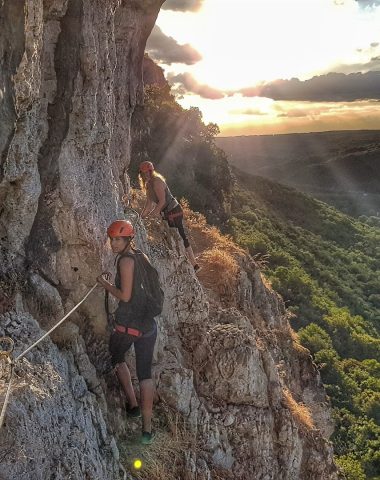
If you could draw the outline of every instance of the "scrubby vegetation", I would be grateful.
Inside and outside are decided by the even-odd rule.
[[[380,343],[379,335],[380,313],[379,293],[380,289],[379,269],[380,265],[380,229],[355,220],[320,202],[296,191],[264,179],[236,172],[238,184],[234,190],[230,228],[237,242],[248,249],[253,256],[259,254],[266,257],[266,274],[273,286],[283,297],[290,311],[294,313],[293,326],[297,330],[301,341],[312,353],[334,407],[336,426],[333,441],[340,464],[350,478],[373,478],[380,473]]]

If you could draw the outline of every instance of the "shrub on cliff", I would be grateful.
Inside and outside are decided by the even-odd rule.
[[[212,123],[204,124],[199,108],[192,107],[184,110],[176,101],[175,97],[171,94],[169,85],[161,87],[154,85],[148,85],[145,89],[145,95],[144,106],[137,109],[133,117],[132,153],[130,169],[131,180],[136,180],[139,162],[148,159],[154,163],[159,171],[166,177],[173,193],[178,197],[185,197],[189,202],[192,208],[205,214],[209,221],[213,223],[222,223],[226,221],[228,214],[232,184],[232,177],[225,153],[215,145],[214,138],[219,132],[218,126]]]

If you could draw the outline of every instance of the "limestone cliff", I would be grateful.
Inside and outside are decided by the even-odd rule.
[[[165,308],[159,320],[160,332],[155,358],[157,446],[147,455],[147,469],[137,473],[127,472],[137,451],[129,438],[138,425],[125,422],[122,394],[109,368],[102,290],[98,289],[69,322],[31,352],[16,366],[16,379],[0,441],[0,478],[5,480],[157,478],[210,479],[337,479],[330,446],[325,439],[331,432],[328,404],[316,371],[307,352],[294,340],[281,299],[266,285],[257,266],[248,256],[188,212],[193,239],[204,267],[199,279],[194,276],[177,235],[162,225],[138,225],[137,245],[147,252],[158,269],[166,293]],[[84,296],[102,270],[113,268],[104,233],[106,225],[123,214],[121,197],[128,189],[131,115],[142,96],[142,63],[145,44],[163,0],[1,0],[0,5],[0,154],[0,274],[1,300],[0,333],[16,340],[16,356]],[[0,391],[4,394],[4,375]]]

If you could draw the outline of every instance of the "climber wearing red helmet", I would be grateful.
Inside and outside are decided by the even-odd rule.
[[[114,286],[106,279],[104,273],[96,279],[107,291],[120,301],[114,314],[115,328],[110,338],[109,348],[112,362],[127,399],[127,415],[134,417],[142,417],[143,426],[142,443],[147,444],[151,443],[152,437],[151,423],[154,391],[151,370],[154,348],[157,336],[157,327],[154,318],[146,318],[146,309],[138,297],[138,286],[142,283],[141,274],[137,265],[137,255],[145,255],[140,251],[131,247],[131,243],[135,233],[132,224],[125,220],[117,220],[110,225],[107,230],[112,250],[117,256],[117,272]],[[125,361],[125,355],[133,343],[136,360],[136,370],[139,381],[141,404],[141,411],[138,405],[132,384],[130,371]]]
[[[199,271],[199,266],[196,261],[194,254],[186,233],[183,221],[183,211],[181,206],[171,192],[166,182],[165,178],[156,171],[152,162],[148,161],[143,161],[139,167],[139,177],[141,189],[146,193],[146,201],[141,215],[142,219],[151,216],[163,217],[167,221],[169,226],[177,229],[183,241],[188,259],[193,266],[195,271]]]

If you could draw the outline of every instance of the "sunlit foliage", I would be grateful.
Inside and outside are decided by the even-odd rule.
[[[235,171],[239,182],[234,191],[230,229],[238,243],[247,248],[252,255],[266,254],[267,258],[266,275],[270,278],[273,288],[281,294],[290,310],[295,314],[293,325],[298,331],[300,342],[312,352],[334,407],[336,426],[333,441],[339,464],[345,472],[348,480],[374,478],[380,473],[380,341],[379,335],[380,309],[379,295],[380,289],[380,230],[373,220],[366,222],[355,220],[320,202],[291,189],[257,177],[252,177]]]

